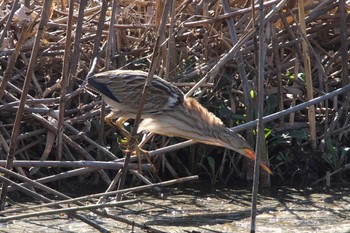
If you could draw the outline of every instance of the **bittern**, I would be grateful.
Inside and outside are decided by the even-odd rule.
[[[244,138],[224,125],[222,121],[193,98],[184,98],[183,92],[175,86],[155,75],[148,89],[147,97],[141,116],[143,120],[139,125],[138,132],[146,131],[166,136],[175,136],[193,140],[202,143],[222,147],[233,150],[245,156],[254,161],[256,159],[254,151]],[[107,122],[111,123],[113,119],[119,118],[115,123],[117,127],[123,129],[123,123],[129,119],[135,118],[138,110],[142,93],[148,74],[147,72],[132,70],[111,70],[93,75],[87,80],[90,86],[101,94],[104,100],[113,110],[104,118]],[[261,167],[270,174],[272,174],[271,170],[262,162],[260,162]]]

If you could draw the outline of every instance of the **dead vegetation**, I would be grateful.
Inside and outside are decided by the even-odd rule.
[[[45,185],[71,178],[95,185],[109,186],[107,191],[113,190],[118,183],[121,175],[120,170],[124,163],[124,154],[117,143],[123,140],[113,129],[103,123],[103,116],[109,111],[108,107],[104,108],[100,97],[83,86],[90,67],[95,67],[94,72],[111,69],[138,69],[148,71],[152,67],[154,72],[165,79],[181,87],[185,93],[193,96],[231,127],[257,119],[257,87],[258,79],[257,8],[249,5],[250,1],[178,1],[172,2],[152,1],[93,1],[83,0],[70,6],[66,1],[26,1],[26,6],[14,1],[2,1],[0,17],[1,36],[0,65],[1,82],[0,89],[0,163],[6,176],[0,176],[3,183],[2,192],[2,209],[7,191],[17,191],[29,186],[52,193]],[[272,169],[276,175],[272,178],[273,184],[287,184],[310,183],[324,176],[326,170],[337,171],[347,167],[350,123],[349,104],[349,5],[344,0],[304,1],[305,6],[299,8],[295,1],[282,1],[272,0],[265,2],[265,44],[260,45],[266,47],[265,82],[265,115],[276,113],[274,119],[266,121],[266,149]],[[138,172],[137,158],[133,155],[128,168],[134,182],[149,183],[171,177],[189,176],[199,172],[212,181],[230,184],[247,173],[251,178],[252,166],[229,151],[200,145],[182,150],[193,143],[155,136],[138,139],[148,151],[158,172],[150,173],[151,166],[146,163],[142,165],[143,173]],[[254,145],[254,123],[240,126],[250,143]],[[303,109],[292,108],[290,112],[283,111],[317,97],[322,98]],[[46,202],[50,201],[37,196],[32,189],[27,194]],[[12,166],[20,176],[10,173]],[[71,191],[76,182],[65,187]],[[165,8],[169,13],[161,19]],[[166,23],[164,30],[159,30],[162,23]],[[132,130],[132,121],[127,129]],[[91,63],[98,56],[96,64]]]

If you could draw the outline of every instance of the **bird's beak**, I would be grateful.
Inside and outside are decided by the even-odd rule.
[[[245,153],[245,155],[249,158],[254,161],[256,160],[255,152],[252,150],[248,148],[244,148],[246,149],[243,149]],[[261,161],[260,162],[260,166],[267,172],[272,175],[273,174],[271,170],[266,166],[266,164]]]

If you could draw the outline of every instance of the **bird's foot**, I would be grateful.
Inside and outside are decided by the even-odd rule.
[[[129,119],[124,117],[119,117],[118,120],[114,121],[113,122],[114,117],[115,119],[116,113],[111,112],[111,113],[107,115],[104,119],[106,123],[112,127],[117,128],[118,132],[124,137],[129,139],[131,138],[131,134],[126,130],[123,124],[125,124],[123,123]]]
[[[141,148],[137,145],[135,145],[134,148],[133,154],[135,154],[136,155],[138,159],[139,171],[141,174],[142,170],[142,159],[145,158],[146,158],[147,162],[151,165],[151,170],[154,174],[156,170],[153,164],[150,159],[149,151],[145,150]]]
[[[119,142],[119,145],[123,152],[131,152],[132,155],[136,155],[138,160],[138,169],[141,174],[142,172],[142,159],[145,158],[146,158],[147,162],[151,165],[151,171],[153,172],[157,171],[156,170],[153,164],[150,159],[149,152],[149,151],[143,149],[137,144],[139,144],[137,139],[136,136],[131,136],[128,138],[124,138],[122,142]]]

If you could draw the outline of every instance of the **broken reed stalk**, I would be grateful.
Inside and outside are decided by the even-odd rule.
[[[349,43],[348,38],[349,34],[347,28],[347,21],[348,13],[346,8],[347,4],[347,0],[339,0],[339,6],[340,26],[340,30],[342,33],[340,34],[341,46],[340,51],[341,49],[342,67],[342,82],[343,86],[350,84],[349,70],[348,61],[348,47]],[[349,92],[342,96],[349,101],[350,101],[350,94]],[[349,108],[348,104],[344,112],[348,112]]]
[[[304,65],[304,69],[306,80],[307,95],[307,99],[309,100],[313,99],[313,87],[311,69],[311,65],[310,54],[308,46],[308,44],[304,38],[302,41],[302,43],[303,61]],[[308,110],[308,117],[310,129],[310,136],[311,144],[313,149],[316,149],[317,145],[316,136],[316,127],[315,110],[315,106],[311,105]],[[298,7],[299,21],[302,35],[303,34],[306,38],[306,26],[305,17],[306,19],[304,1],[302,0],[298,0]]]
[[[119,8],[119,5],[117,0],[113,0],[112,3],[112,11],[110,17],[110,22],[108,30],[108,37],[106,45],[106,50],[105,67],[105,71],[112,69],[116,69],[116,63],[114,58],[113,60],[115,53],[116,55],[116,47],[115,45],[117,41],[116,40],[117,35],[116,35],[114,26],[116,21],[117,8]]]
[[[68,14],[67,26],[65,44],[64,54],[63,58],[62,75],[60,82],[61,88],[61,96],[59,106],[58,118],[57,125],[58,131],[57,160],[62,160],[63,140],[63,135],[64,129],[63,124],[65,113],[66,94],[69,83],[70,73],[70,60],[72,59],[71,55],[72,35],[73,20],[74,6],[73,2],[69,2],[68,5],[69,9]],[[74,41],[77,43],[77,40]]]

